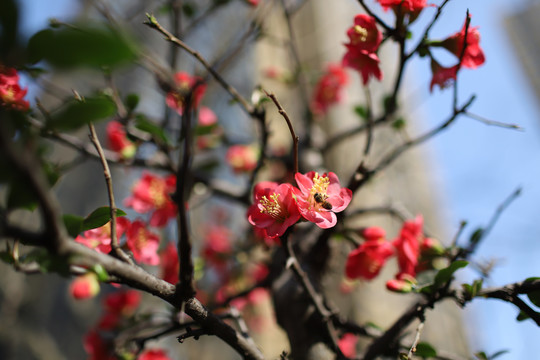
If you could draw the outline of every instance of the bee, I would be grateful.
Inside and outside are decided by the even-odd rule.
[[[324,196],[319,193],[315,193],[313,196],[314,200],[318,203],[321,204],[322,207],[327,210],[331,210],[332,209],[332,205],[327,201],[326,200]]]

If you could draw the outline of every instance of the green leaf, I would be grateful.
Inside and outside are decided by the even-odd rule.
[[[92,267],[92,271],[97,275],[99,281],[101,282],[105,282],[109,280],[109,275],[105,268],[100,264],[97,264]]]
[[[170,144],[170,141],[161,127],[150,121],[144,116],[144,115],[140,114],[136,116],[135,127],[140,130],[148,133],[152,135],[153,137],[166,144]]]
[[[492,360],[497,358],[498,357],[507,353],[509,353],[509,350],[505,350],[507,349],[498,351],[490,356],[489,359]]]
[[[23,263],[27,263],[36,262],[39,266],[41,272],[44,273],[55,272],[60,274],[64,276],[69,276],[70,270],[68,260],[64,257],[51,254],[45,249],[38,249],[31,252],[22,259]]]
[[[481,239],[483,235],[484,230],[483,228],[479,228],[474,231],[469,240],[471,244],[475,244],[479,242]]]
[[[530,318],[525,312],[522,311],[521,310],[516,318],[517,321],[521,321],[526,320]]]
[[[424,342],[421,342],[417,344],[415,354],[417,356],[424,358],[436,357],[437,353],[435,349],[428,343]]]
[[[187,18],[191,18],[196,14],[197,10],[195,3],[187,2],[182,5],[182,11]]]
[[[137,94],[131,93],[126,96],[125,101],[126,106],[129,112],[132,112],[138,106],[140,99],[139,95]]]
[[[64,26],[57,29],[48,29],[38,32],[29,40],[28,47],[29,60],[33,63],[44,60],[52,65],[60,68],[87,67],[111,67],[133,61],[136,57],[137,50],[133,41],[119,31],[97,24],[84,24],[72,26]]]
[[[64,214],[63,217],[63,221],[69,235],[74,238],[77,237],[78,234],[82,232],[82,227],[84,219],[82,217],[70,214]]]
[[[83,220],[82,227],[81,231],[84,231],[100,227],[104,225],[111,220],[110,211],[110,207],[105,206],[96,209],[89,215]],[[118,217],[128,215],[124,211],[120,209],[116,209],[116,216]]]
[[[68,131],[78,129],[86,124],[112,116],[116,113],[116,107],[113,101],[106,97],[96,97],[92,98],[87,98],[83,101],[74,100],[70,102],[60,110],[58,114],[53,114],[47,123],[47,127],[62,131]]]
[[[434,287],[438,287],[448,282],[451,278],[455,271],[468,265],[468,262],[463,260],[459,260],[452,263],[446,268],[440,270],[436,275],[434,281]]]
[[[474,354],[477,358],[479,360],[488,360],[488,358],[485,352],[478,352]]]
[[[358,105],[354,107],[354,111],[358,116],[364,120],[366,120],[368,115],[368,111],[367,110],[364,106],[360,105]]]
[[[393,121],[391,125],[394,130],[401,130],[406,127],[407,123],[405,119],[402,117],[400,117]]]

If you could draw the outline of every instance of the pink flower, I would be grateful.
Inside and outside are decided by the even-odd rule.
[[[225,264],[232,251],[231,240],[232,235],[229,229],[223,226],[216,226],[218,225],[209,227],[205,237],[202,253],[204,259],[208,261],[214,265],[219,267]]]
[[[75,238],[75,241],[84,245],[101,253],[109,253],[111,250],[111,224],[109,221],[108,223],[98,228],[93,229],[85,231],[82,236],[80,235]],[[117,238],[119,239],[125,231],[130,225],[130,221],[124,217],[116,217],[116,228]]]
[[[382,80],[383,75],[379,67],[380,60],[375,53],[371,53],[364,50],[359,49],[354,46],[349,44],[345,44],[347,51],[342,60],[343,66],[349,67],[359,71],[362,77],[364,87],[372,76],[379,80]]]
[[[354,334],[350,333],[345,333],[341,338],[338,343],[338,345],[341,351],[345,357],[349,358],[353,358],[356,357],[356,346],[358,339]]]
[[[293,195],[293,189],[292,185],[286,183],[282,184],[278,184],[274,182],[259,182],[254,189],[254,204],[250,206],[247,213],[248,221],[253,225],[259,228],[266,230],[266,234],[271,237],[275,237],[283,235],[287,228],[296,223],[300,219],[300,214]]]
[[[255,7],[259,5],[260,0],[246,0],[247,3],[252,6]]]
[[[127,232],[127,247],[131,250],[136,261],[151,265],[158,265],[160,261],[157,251],[159,246],[159,237],[155,234],[149,231],[143,221],[139,220],[135,220]]]
[[[345,269],[346,276],[352,279],[357,278],[362,278],[370,280],[376,277],[379,273],[388,258],[394,254],[394,250],[392,244],[388,242],[383,238],[379,238],[374,240],[368,240],[363,243],[356,249],[351,252],[348,256]]]
[[[161,278],[166,281],[172,284],[178,283],[179,279],[179,260],[178,256],[177,247],[172,243],[170,241],[160,255],[161,273]]]
[[[412,291],[413,286],[413,282],[412,282],[408,280],[396,279],[392,279],[387,281],[386,285],[387,289],[394,292],[405,293]]]
[[[404,11],[411,12],[418,12],[427,6],[427,0],[377,0],[381,5],[385,11],[389,8],[397,9],[400,5]]]
[[[193,92],[191,98],[191,108],[193,109],[197,108],[206,90],[206,84],[202,83],[202,78],[196,76],[192,76],[185,72],[179,72],[174,75],[174,79],[177,89],[168,93],[166,97],[166,104],[171,108],[177,111],[178,115],[182,115],[186,95],[190,92]]]
[[[147,349],[142,352],[137,358],[137,360],[172,360],[167,355],[165,351],[160,349]]]
[[[75,299],[79,300],[91,298],[98,294],[100,289],[99,282],[96,274],[92,272],[89,272],[84,275],[76,277],[71,283],[69,289],[70,293]]]
[[[375,241],[384,240],[386,236],[385,230],[379,227],[375,226],[371,227],[363,228],[360,235],[365,239],[369,241]]]
[[[350,40],[349,45],[353,46],[357,49],[366,51],[370,53],[376,52],[382,40],[382,35],[376,26],[375,18],[372,17],[366,14],[357,14],[354,19],[354,25],[347,30],[347,34]]]
[[[133,195],[125,199],[124,204],[129,207],[140,213],[145,213],[153,211],[150,220],[150,225],[157,227],[165,226],[170,219],[176,217],[177,212],[177,208],[171,199],[169,195],[176,190],[176,178],[173,174],[166,177],[160,177],[144,171],[141,178],[135,185],[133,189]]]
[[[420,251],[420,244],[423,240],[423,219],[421,215],[419,215],[413,220],[405,221],[403,225],[398,238],[393,241],[393,244],[396,250],[398,259],[399,271],[397,277],[400,278],[405,274],[413,278],[415,277],[416,273],[415,269],[418,264],[418,260]]]
[[[226,159],[228,163],[232,168],[235,173],[248,172],[253,170],[257,167],[258,153],[257,148],[251,145],[231,145],[227,151],[226,155]]]
[[[211,126],[215,124],[216,124],[218,119],[216,115],[210,108],[204,106],[200,108],[198,115],[198,125],[201,126]]]
[[[431,61],[431,68],[433,76],[430,85],[430,92],[433,91],[433,87],[438,84],[441,89],[448,87],[451,83],[455,81],[457,76],[458,65],[453,66],[449,68],[446,68],[442,66],[436,61],[433,58]]]
[[[138,291],[132,290],[128,290],[126,291],[121,291],[112,293],[106,296],[103,302],[104,307],[106,311],[100,320],[98,327],[104,330],[111,330],[117,327],[122,319],[132,316],[139,305],[141,300],[141,295]]]
[[[19,83],[19,76],[17,72],[14,68],[11,68],[0,66],[0,106],[20,111],[27,111],[29,108],[29,102],[23,99],[28,90],[20,87]]]
[[[461,65],[464,67],[474,69],[481,65],[485,62],[485,57],[483,51],[479,45],[480,39],[480,35],[477,27],[470,27],[469,25],[467,36],[467,44]],[[467,18],[461,31],[454,34],[441,42],[441,45],[457,57],[459,59],[463,50],[465,36],[465,32],[467,25]]]
[[[298,208],[302,216],[309,221],[324,229],[332,227],[338,222],[335,213],[343,211],[348,205],[352,198],[352,193],[350,189],[342,188],[336,174],[332,172],[326,173],[321,176],[316,172],[312,171],[305,174],[295,173],[295,179],[300,189],[294,188],[294,192],[297,200]]]
[[[317,114],[324,114],[328,111],[329,106],[340,102],[342,98],[342,92],[343,86],[347,84],[349,80],[348,76],[344,68],[339,64],[329,64],[326,71],[320,79],[315,87],[314,95],[311,104],[312,111]]]
[[[127,159],[131,158],[135,155],[136,151],[136,146],[127,138],[125,130],[123,125],[119,122],[113,120],[108,123],[106,129],[108,147],[120,155],[122,159]]]

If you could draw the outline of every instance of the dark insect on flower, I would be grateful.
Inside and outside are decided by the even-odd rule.
[[[332,205],[327,201],[326,202],[325,196],[319,193],[315,193],[313,197],[314,199],[317,203],[321,204],[322,207],[327,210],[331,210],[332,209]]]

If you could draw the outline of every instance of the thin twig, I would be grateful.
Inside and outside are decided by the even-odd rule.
[[[294,130],[292,123],[285,110],[284,110],[274,94],[273,93],[269,93],[264,89],[265,94],[272,100],[278,109],[279,114],[284,118],[287,124],[292,138],[293,144],[293,159],[294,173],[296,174],[298,171],[298,143],[299,139]]]
[[[407,359],[412,359],[413,353],[416,352],[416,347],[418,344],[420,340],[421,333],[423,329],[424,325],[424,321],[421,321],[416,330],[415,338],[411,346],[407,355]]]
[[[111,218],[110,222],[111,234],[111,250],[114,255],[120,259],[128,263],[134,265],[133,261],[119,246],[116,228],[117,228],[116,214],[117,210],[114,197],[112,178],[108,163],[96,133],[93,123],[88,123],[89,133],[89,139],[95,147],[100,159],[102,166],[107,189],[110,208],[110,214]]]
[[[472,119],[479,121],[487,125],[513,129],[521,131],[524,131],[524,128],[516,124],[511,124],[490,120],[486,118],[470,112],[465,112],[464,114]]]

